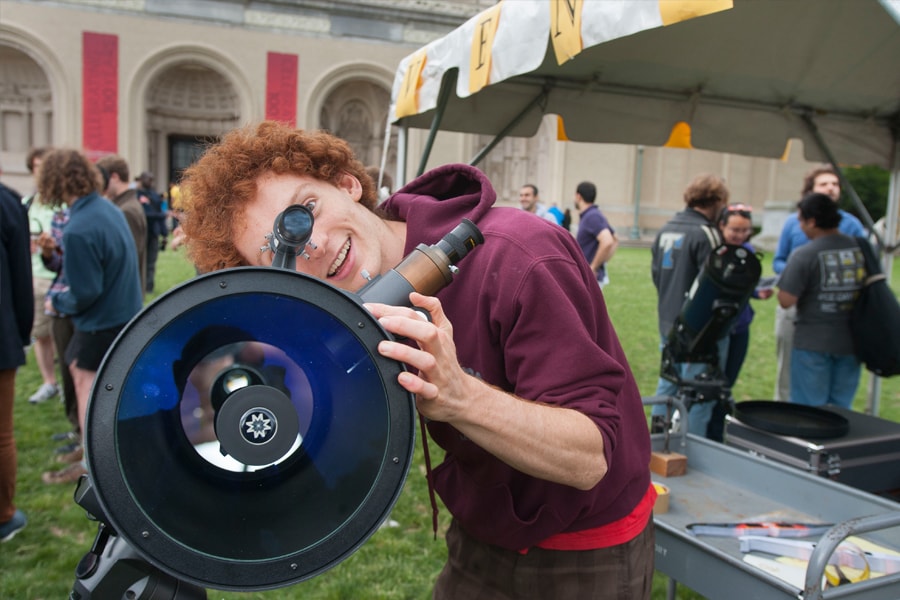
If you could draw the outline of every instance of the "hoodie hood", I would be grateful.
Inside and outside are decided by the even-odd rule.
[[[390,217],[404,221],[408,224],[405,253],[412,251],[419,243],[432,244],[437,242],[447,233],[446,226],[447,222],[459,222],[465,217],[477,225],[496,201],[496,192],[485,174],[477,168],[462,164],[451,164],[432,169],[401,188],[379,207]]]

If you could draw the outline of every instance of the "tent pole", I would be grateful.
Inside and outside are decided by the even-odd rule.
[[[387,162],[387,157],[390,145],[391,131],[391,120],[389,114],[386,120],[384,134],[384,139],[382,147],[382,153],[379,168],[378,182],[376,180],[376,193],[382,188],[383,179],[383,175],[385,171]]]
[[[443,80],[439,94],[435,112],[417,172],[416,177],[423,174],[429,157],[447,105],[452,91],[456,84],[457,74],[456,70],[450,70]]]
[[[807,111],[802,114],[802,118],[815,140],[820,149],[825,155],[830,163],[835,169],[839,178],[842,191],[846,191],[852,200],[855,206],[862,216],[865,224],[870,233],[875,236],[881,250],[885,248],[884,241],[875,229],[872,219],[865,206],[850,183],[846,178],[841,168],[822,137],[810,113]]]
[[[395,176],[395,189],[398,189],[407,183],[407,163],[409,128],[405,122],[401,122],[399,126],[398,141],[397,160]]]
[[[900,140],[895,143],[889,183],[887,211],[885,221],[885,243],[887,248],[894,248],[897,243],[896,235],[898,219],[898,206],[900,206]],[[880,401],[882,385],[882,379],[876,375],[870,372],[867,393],[867,400],[866,413],[877,416],[880,411]],[[893,253],[889,251],[882,254],[882,268],[889,284],[891,280]]]
[[[634,180],[634,214],[633,225],[631,231],[631,240],[640,240],[640,228],[639,224],[640,210],[641,186],[643,165],[644,149],[644,145],[636,145],[636,160]]]
[[[478,154],[469,161],[470,166],[476,166],[499,142],[503,140],[514,127],[530,112],[533,107],[546,100],[549,90],[545,87],[542,91],[525,106]]]

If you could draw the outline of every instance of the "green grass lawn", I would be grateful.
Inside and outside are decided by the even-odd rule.
[[[68,429],[60,404],[54,400],[40,405],[29,405],[26,398],[41,384],[32,355],[28,364],[17,373],[15,414],[19,459],[17,503],[29,516],[29,526],[10,543],[0,545],[0,598],[37,600],[67,597],[72,585],[75,565],[90,546],[97,528],[72,500],[73,489],[67,486],[46,486],[41,481],[41,472],[60,467],[53,461],[56,444],[50,435]],[[442,565],[446,554],[442,538],[434,539],[420,441],[418,439],[414,462],[392,516],[401,527],[379,531],[350,558],[318,577],[286,588],[262,592],[209,592],[209,598],[334,600],[355,598],[376,599],[429,599],[432,582]],[[609,311],[643,395],[652,395],[656,385],[659,359],[654,292],[649,274],[650,255],[647,249],[620,248],[609,268],[612,282],[605,290]],[[734,393],[737,400],[770,398],[774,387],[775,356],[773,326],[775,300],[755,301],[756,317],[752,326],[750,351]],[[193,276],[193,269],[178,251],[160,253],[156,282],[161,292]],[[881,416],[900,422],[900,378],[884,381],[881,396]],[[654,599],[665,598],[665,579],[657,575],[654,586]],[[862,409],[865,405],[867,374],[856,397],[855,408]],[[448,512],[442,508],[440,515],[441,534],[449,521]],[[680,588],[680,598],[698,598],[697,594]],[[566,332],[560,331],[561,344]],[[894,282],[900,279],[895,269]]]

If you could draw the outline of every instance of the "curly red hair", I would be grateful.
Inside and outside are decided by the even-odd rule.
[[[181,187],[186,210],[181,225],[187,239],[189,256],[200,272],[207,272],[246,264],[234,245],[235,224],[240,223],[246,206],[257,194],[257,178],[266,173],[308,176],[337,185],[344,173],[358,178],[362,187],[361,204],[374,211],[377,200],[375,186],[362,163],[356,159],[348,143],[324,131],[303,131],[278,122],[265,121],[256,125],[250,125],[228,132],[220,142],[211,145],[197,162],[185,171]]]

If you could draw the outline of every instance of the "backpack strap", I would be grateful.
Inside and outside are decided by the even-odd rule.
[[[881,265],[871,245],[865,237],[859,236],[855,236],[855,239],[864,257],[866,266],[867,276],[866,285],[868,285],[870,279],[882,273]]]

